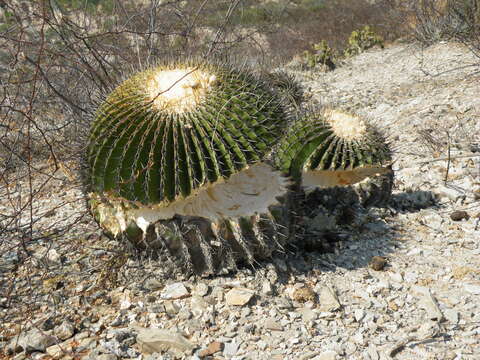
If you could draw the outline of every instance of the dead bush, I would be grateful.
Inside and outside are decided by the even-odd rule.
[[[423,43],[430,44],[442,40],[454,40],[469,44],[473,49],[480,50],[480,1],[476,0],[422,0],[412,4],[412,8],[414,16],[414,32],[416,39]]]

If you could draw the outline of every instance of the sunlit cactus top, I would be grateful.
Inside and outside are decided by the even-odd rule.
[[[391,152],[383,135],[370,123],[358,115],[339,109],[326,108],[322,109],[309,109],[288,133],[278,148],[275,160],[277,167],[294,178],[301,181],[303,186],[313,186],[326,187],[353,184],[369,176],[386,171],[385,165],[389,163],[391,156]]]
[[[95,116],[89,141],[88,158],[91,170],[90,181],[93,192],[124,199],[140,204],[155,204],[166,203],[195,194],[196,190],[207,184],[222,181],[264,158],[284,131],[286,118],[280,101],[265,84],[249,71],[228,65],[203,61],[190,60],[183,62],[166,63],[135,74],[110,93],[99,107]]]

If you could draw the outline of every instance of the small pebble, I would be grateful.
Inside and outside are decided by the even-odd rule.
[[[242,288],[232,288],[225,296],[227,305],[231,305],[238,306],[243,306],[247,304],[251,299],[254,295],[254,292],[248,289]]]
[[[224,345],[223,343],[216,341],[214,341],[210,343],[207,348],[200,351],[198,355],[201,357],[204,357],[212,355],[218,352],[219,352],[223,351]]]
[[[370,266],[373,270],[378,271],[379,271],[383,270],[387,263],[387,259],[385,257],[379,256],[373,256],[370,262]]]
[[[453,212],[450,215],[451,220],[456,221],[468,220],[470,218],[469,214],[465,211],[461,210],[457,210]]]

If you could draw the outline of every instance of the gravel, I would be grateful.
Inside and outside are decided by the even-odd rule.
[[[164,276],[161,265],[147,259],[123,257],[117,243],[101,236],[88,218],[81,222],[69,234],[51,241],[47,237],[29,246],[33,258],[24,263],[8,241],[2,243],[0,262],[0,315],[2,319],[0,345],[14,359],[32,358],[79,359],[323,359],[480,359],[480,196],[480,158],[475,150],[480,138],[480,88],[478,60],[458,44],[440,43],[425,49],[409,44],[397,44],[382,50],[373,50],[350,59],[335,71],[324,73],[291,71],[310,90],[306,92],[319,102],[341,104],[369,117],[387,133],[395,151],[395,186],[392,199],[385,208],[372,208],[333,253],[291,252],[253,269],[243,268],[236,274],[204,279],[179,278],[172,282]],[[63,224],[68,214],[82,213],[84,205],[80,189],[73,187],[60,192],[52,190],[39,198],[36,211],[67,201],[69,205],[41,220]],[[2,290],[10,285],[13,271],[15,291],[9,296]]]

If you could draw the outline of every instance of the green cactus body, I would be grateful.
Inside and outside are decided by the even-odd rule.
[[[282,96],[290,106],[290,107],[294,109],[298,109],[300,105],[305,99],[305,95],[302,87],[295,77],[287,72],[283,71],[276,70],[272,72],[266,72],[265,76],[268,81]]]
[[[287,118],[281,99],[269,86],[247,71],[235,69],[229,66],[198,61],[165,64],[136,74],[118,86],[98,108],[92,127],[87,156],[90,166],[90,205],[95,218],[106,232],[117,238],[125,238],[140,248],[167,249],[171,256],[174,252],[182,266],[198,273],[209,274],[221,272],[233,263],[244,260],[250,262],[282,246],[277,231],[272,231],[279,226],[270,211],[279,204],[278,200],[286,197],[289,180],[264,162],[285,130]]]
[[[385,166],[391,159],[390,151],[382,135],[372,126],[358,116],[341,110],[331,109],[324,110],[308,110],[303,118],[295,124],[293,129],[284,139],[278,149],[275,159],[276,166],[284,172],[300,182],[305,187],[327,187],[351,185],[371,176],[385,173],[391,170]]]
[[[290,214],[295,213],[296,218],[290,222],[290,231],[302,240],[298,244],[308,250],[331,251],[338,246],[335,241],[341,241],[337,234],[348,233],[368,220],[368,208],[372,206],[381,207],[389,202],[393,183],[393,172],[389,166],[391,155],[388,145],[379,131],[360,116],[338,109],[328,109],[309,108],[302,114],[278,146],[273,157],[275,166],[295,181],[297,191],[295,195],[297,200],[292,203]]]
[[[123,83],[110,94],[98,110],[91,133],[89,151],[89,162],[91,166],[91,183],[93,191],[107,193],[142,205],[166,204],[191,195],[204,185],[227,179],[233,174],[262,159],[282,133],[285,122],[285,117],[278,100],[264,85],[247,72],[236,71],[224,66],[201,63],[175,64],[164,65],[138,73]]]

